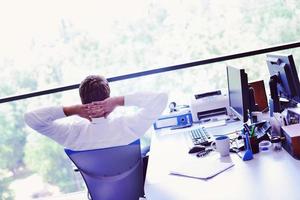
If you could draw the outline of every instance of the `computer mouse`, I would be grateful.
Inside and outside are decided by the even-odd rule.
[[[201,151],[204,151],[205,150],[205,146],[199,145],[192,147],[189,151],[188,153],[191,153],[189,154],[193,153],[197,153]]]

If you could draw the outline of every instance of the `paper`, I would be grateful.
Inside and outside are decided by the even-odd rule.
[[[183,162],[177,166],[174,166],[174,168],[170,170],[170,174],[183,176],[202,179],[207,179],[211,178],[228,169],[233,166],[235,165],[231,161],[229,156],[227,161],[222,160],[218,157],[214,156],[210,157],[211,156],[204,158],[198,158],[194,157],[194,158],[187,159]]]
[[[219,120],[217,121],[213,121],[202,124],[203,127],[205,128],[209,128],[221,126],[225,126],[226,125],[226,121],[224,120]]]

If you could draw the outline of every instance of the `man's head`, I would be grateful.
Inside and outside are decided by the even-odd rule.
[[[79,89],[79,92],[82,104],[87,104],[96,101],[101,101],[109,97],[110,95],[110,88],[108,84],[108,82],[104,77],[97,75],[91,75],[87,77],[81,82]]]

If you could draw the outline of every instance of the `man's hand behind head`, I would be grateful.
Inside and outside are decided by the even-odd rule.
[[[117,106],[121,106],[124,105],[124,98],[125,97],[122,96],[118,97],[110,97],[102,101],[93,102],[88,104],[79,105],[65,106],[64,105],[63,110],[66,116],[77,115],[78,115],[83,118],[85,118],[91,121],[91,118],[107,117]]]
[[[99,103],[103,101],[97,101],[99,102],[94,102],[89,104],[89,106],[88,113],[91,118],[95,118],[104,117],[105,112],[103,106],[100,104]]]
[[[90,122],[91,120],[91,118],[89,114],[89,105],[87,104],[83,105],[81,104],[79,105],[65,106],[64,105],[63,110],[66,116],[77,115],[81,116],[80,117],[88,119]]]
[[[118,97],[110,97],[102,101],[99,101],[91,103],[91,107],[90,112],[91,110],[91,116],[96,116],[100,117],[104,116],[105,118],[118,106],[123,106],[124,104],[124,97],[122,96]]]

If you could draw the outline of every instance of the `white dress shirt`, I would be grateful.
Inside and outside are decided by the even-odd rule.
[[[92,119],[92,122],[86,119],[78,117],[78,120],[67,123],[63,123],[59,120],[66,117],[62,106],[50,107],[41,108],[30,112],[27,112],[24,117],[27,124],[36,131],[52,139],[66,148],[74,150],[83,150],[104,148],[129,144],[142,136],[158,117],[159,117],[166,106],[167,102],[167,95],[164,93],[157,93],[142,92],[124,96],[124,106],[135,106],[139,108],[135,115],[118,117],[113,119],[107,118],[96,118]]]

